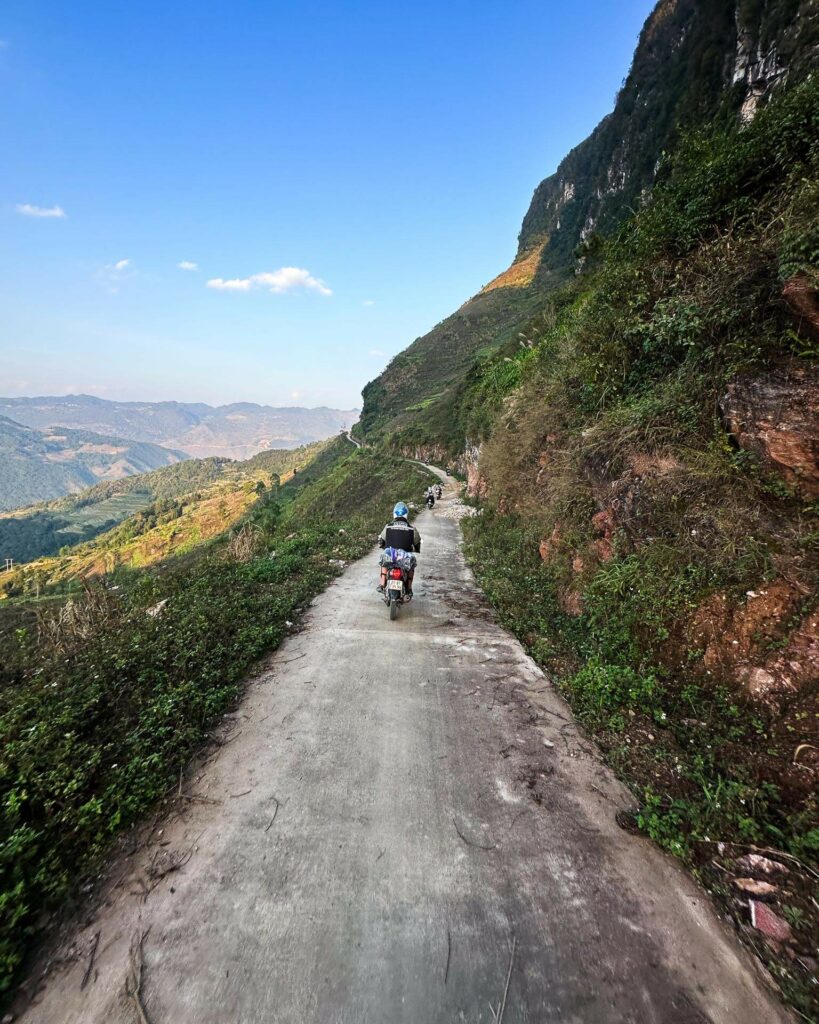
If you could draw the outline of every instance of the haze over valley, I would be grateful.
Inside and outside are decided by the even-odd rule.
[[[86,395],[31,398],[0,398],[0,510],[8,510],[76,492],[101,480],[109,480],[140,473],[187,458],[217,457],[243,461],[270,449],[291,449],[325,439],[351,427],[358,418],[358,410],[275,408],[246,402],[219,407],[187,403],[113,402]]]

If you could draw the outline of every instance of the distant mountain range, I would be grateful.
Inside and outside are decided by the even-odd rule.
[[[0,510],[6,511],[80,491],[104,480],[115,480],[175,463],[187,458],[186,453],[145,442],[136,442],[83,429],[57,427],[42,430],[23,425],[0,415]]]
[[[201,403],[157,402],[114,402],[86,395],[71,395],[55,397],[0,398],[0,413],[21,424],[38,429],[60,426],[92,431],[134,441],[162,445],[193,457],[220,456],[241,461],[270,448],[293,448],[326,438],[352,426],[358,418],[357,410],[344,411],[321,407],[312,409],[296,407],[277,408],[250,403],[239,403],[216,407]]]

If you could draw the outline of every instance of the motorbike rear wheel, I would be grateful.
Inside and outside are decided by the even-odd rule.
[[[397,619],[398,611],[398,599],[393,591],[390,596],[389,610],[390,620],[393,621]]]

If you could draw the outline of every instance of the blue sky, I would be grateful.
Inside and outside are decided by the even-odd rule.
[[[439,321],[510,263],[532,190],[611,108],[651,2],[631,0],[417,2],[413,4],[346,2],[120,3],[4,0],[0,22],[0,394],[90,393],[124,399],[358,406],[361,387],[396,353]]]

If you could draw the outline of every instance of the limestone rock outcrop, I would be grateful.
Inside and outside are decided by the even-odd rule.
[[[779,697],[797,694],[819,677],[819,613],[802,611],[807,589],[785,579],[778,579],[747,593],[745,604],[734,606],[725,594],[715,593],[698,608],[689,625],[689,643],[693,649],[702,651],[702,667],[713,678],[730,682],[743,688],[751,699],[764,702],[776,701]]]
[[[819,497],[819,366],[803,364],[784,366],[760,377],[739,379],[731,383],[720,404],[727,428],[740,448],[756,453],[767,467],[775,471],[805,499]]]
[[[819,343],[819,289],[813,286],[805,274],[800,273],[793,276],[786,281],[783,287],[783,298],[795,319],[798,333]]]

